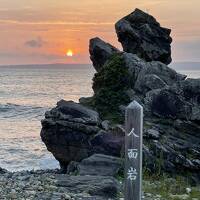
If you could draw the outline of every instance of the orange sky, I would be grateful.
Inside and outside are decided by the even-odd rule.
[[[43,63],[55,63],[59,62],[72,63],[89,63],[88,44],[88,40],[93,37],[98,36],[120,48],[121,47],[117,40],[114,28],[114,24],[117,20],[133,11],[137,7],[146,11],[155,16],[162,26],[172,28],[172,35],[174,40],[173,45],[173,61],[200,61],[199,54],[200,56],[200,0],[109,0],[75,0],[71,1],[67,0],[9,0],[0,0],[0,64],[20,64]],[[76,55],[72,57],[66,57],[66,51],[71,48]]]

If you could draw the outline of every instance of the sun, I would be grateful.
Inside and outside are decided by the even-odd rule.
[[[72,57],[73,56],[73,52],[70,48],[66,53],[66,54],[68,57]]]

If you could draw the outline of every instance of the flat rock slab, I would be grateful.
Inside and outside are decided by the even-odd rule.
[[[94,196],[100,196],[108,198],[112,198],[116,197],[120,190],[120,186],[118,182],[115,178],[111,177],[99,176],[72,176],[60,174],[56,175],[56,185],[59,187],[65,187],[68,191],[74,193],[72,192],[80,193],[84,192]]]
[[[83,160],[78,166],[78,171],[80,175],[92,175],[109,176],[113,176],[117,174],[122,166],[122,159],[116,157],[104,155],[102,154],[95,154],[90,157]]]

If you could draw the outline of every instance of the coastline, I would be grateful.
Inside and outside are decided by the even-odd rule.
[[[32,111],[41,121],[41,129],[40,136],[47,149],[59,163],[61,169],[10,172],[0,168],[0,199],[5,200],[15,199],[26,200],[34,199],[49,200],[73,200],[84,199],[105,200],[124,199],[124,183],[128,173],[131,187],[135,187],[139,177],[139,171],[143,171],[143,183],[143,200],[198,200],[200,195],[200,160],[199,139],[200,125],[200,100],[200,79],[192,79],[167,66],[172,62],[171,49],[172,38],[170,29],[162,27],[155,18],[136,8],[132,13],[118,21],[115,25],[118,41],[124,46],[122,51],[97,37],[91,39],[89,47],[90,57],[96,73],[92,74],[91,70],[89,76],[93,75],[92,89],[87,86],[91,83],[88,79],[89,74],[85,71],[77,76],[77,70],[64,75],[65,70],[57,72],[56,77],[54,69],[49,73],[43,69],[33,71],[27,76],[20,74],[16,82],[20,84],[24,81],[24,85],[29,93],[22,94],[31,98],[25,104],[36,102],[40,104],[38,108],[41,112],[42,103],[49,103],[49,96],[54,100],[59,98],[56,106],[42,114],[42,120],[32,107]],[[142,140],[139,149],[132,148],[124,151],[125,137],[130,132],[124,129],[124,118],[127,105],[132,101],[136,101],[144,108],[144,127],[140,126]],[[6,108],[3,112],[11,112],[12,116],[3,117],[9,119],[13,117],[26,123],[27,129],[25,130],[17,124],[23,133],[20,138],[25,144],[25,137],[29,135],[29,140],[33,139],[30,130],[34,127],[27,123],[34,119],[25,115],[30,112],[30,108],[17,106],[13,104],[11,109]],[[137,158],[138,153],[142,156],[140,169],[134,166],[124,173],[124,155],[128,154],[129,158]],[[30,76],[36,76],[36,89],[29,88]],[[64,99],[78,98],[76,91],[80,95],[80,87],[83,91],[78,103]],[[9,97],[13,100],[13,85],[11,81]],[[19,87],[19,95],[15,98],[23,102],[20,96],[24,90]],[[8,153],[15,158],[17,148]],[[66,84],[66,76],[71,80],[70,84]],[[36,144],[30,151],[37,152]],[[21,152],[25,154],[28,143]],[[14,144],[23,145],[17,139]],[[137,137],[134,127],[131,132]],[[5,85],[3,85],[5,96],[7,91]],[[19,136],[13,131],[13,136],[17,138]],[[136,156],[129,156],[135,150]],[[22,112],[16,117],[17,111]],[[5,124],[3,128],[11,127]],[[44,85],[43,92],[39,91]],[[136,197],[130,195],[130,199]],[[21,77],[25,77],[22,82]],[[64,96],[67,92],[67,98]],[[89,97],[88,94],[94,95]],[[63,95],[63,99],[59,99]]]

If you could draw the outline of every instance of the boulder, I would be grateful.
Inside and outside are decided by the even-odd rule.
[[[175,84],[169,87],[165,87],[159,90],[151,91],[151,92],[147,94],[145,102],[149,105],[150,105],[152,113],[160,117],[165,117],[175,119],[183,119],[195,121],[200,121],[200,87],[200,79],[186,79],[186,80],[178,82]]]
[[[55,157],[60,163],[62,167],[66,166],[69,162],[73,160],[75,161],[79,161],[84,158],[89,156],[88,151],[89,146],[88,141],[91,136],[97,134],[99,130],[98,125],[100,121],[98,113],[79,104],[70,101],[68,102],[63,100],[58,102],[56,107],[51,110],[45,114],[45,118],[42,122],[42,126],[41,135],[42,140],[45,144],[50,152],[52,152]]]
[[[102,67],[109,58],[114,54],[120,52],[118,49],[108,43],[104,42],[104,41],[97,37],[90,40],[89,50],[90,54],[90,57],[93,63],[93,65],[97,72],[99,72]]]
[[[93,199],[99,199],[98,197],[102,197],[100,199],[104,199],[116,198],[118,194],[120,191],[120,185],[118,181],[114,178],[113,177],[99,176],[77,176],[61,175],[57,175],[56,180],[56,182],[57,186],[67,188],[65,189],[69,192],[76,193],[83,193],[83,192],[91,195]]]
[[[170,36],[171,30],[166,28],[161,27],[154,17],[138,9],[127,16],[118,21],[115,26],[118,39],[121,43],[125,52],[136,54],[141,58],[147,61],[160,61],[168,65],[171,61],[171,45],[172,39]]]
[[[92,146],[92,152],[97,154],[99,153],[107,155],[111,155],[113,156],[120,157],[121,155],[122,148],[124,143],[124,137],[123,135],[119,135],[111,132],[108,132],[101,130],[90,140],[90,142]]]
[[[85,158],[86,158],[95,153],[101,153],[109,155],[118,156],[120,155],[123,139],[111,133],[106,132],[101,129],[101,121],[97,112],[78,104],[71,101],[65,101],[63,100],[57,103],[57,107],[54,108],[50,111],[46,112],[44,121],[42,119],[42,124],[41,137],[47,148],[54,156],[60,163],[61,168],[66,171],[68,164],[72,161],[80,161]]]
[[[83,175],[88,175],[113,176],[117,175],[122,168],[123,164],[122,159],[116,157],[100,154],[95,154],[90,157],[83,160],[81,162],[78,166],[78,174]]]

